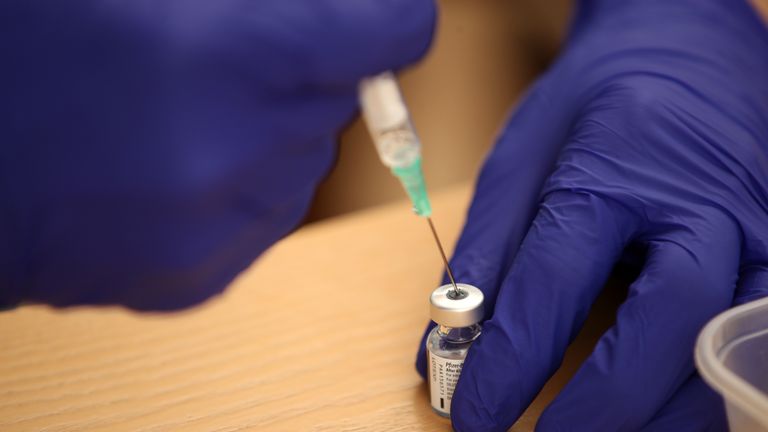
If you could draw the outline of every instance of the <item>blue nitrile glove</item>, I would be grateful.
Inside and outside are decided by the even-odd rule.
[[[430,42],[435,19],[434,0],[143,0],[118,2],[99,0],[9,0],[0,5],[0,95],[2,156],[0,160],[0,304],[27,301],[57,305],[117,303],[140,309],[172,309],[194,304],[218,292],[266,248],[294,228],[305,213],[316,186],[335,159],[335,134],[354,115],[360,78],[411,63],[423,55]]]
[[[567,347],[577,333],[610,272],[628,244],[642,244],[646,249],[644,267],[618,312],[616,325],[603,335],[593,353],[539,419],[538,431],[683,431],[722,430],[726,427],[721,400],[695,375],[692,352],[697,334],[705,321],[732,305],[768,294],[768,30],[743,0],[609,0],[581,2],[571,35],[560,59],[534,86],[509,123],[483,168],[465,227],[452,262],[458,280],[474,284],[486,292],[489,315],[482,334],[469,351],[451,406],[453,426],[459,431],[504,431],[514,423],[560,364]],[[418,367],[423,375],[425,359],[423,344],[418,355]]]

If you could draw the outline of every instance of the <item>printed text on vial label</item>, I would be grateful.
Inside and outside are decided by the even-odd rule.
[[[450,414],[450,405],[454,390],[460,374],[463,364],[463,360],[452,360],[436,356],[430,353],[430,396],[432,407],[437,410],[446,414]]]

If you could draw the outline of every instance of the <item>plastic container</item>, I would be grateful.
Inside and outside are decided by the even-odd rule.
[[[699,334],[695,351],[695,360],[699,371],[704,380],[724,397],[729,425],[731,431],[768,432],[768,297],[726,311],[717,316],[708,323]]]

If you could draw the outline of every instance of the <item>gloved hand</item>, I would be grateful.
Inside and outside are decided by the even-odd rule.
[[[357,84],[362,77],[409,64],[422,56],[430,42],[435,19],[434,0],[268,0],[143,0],[126,2],[25,0],[11,0],[0,5],[0,51],[3,55],[0,90],[2,157],[0,161],[0,303],[41,302],[57,305],[117,303],[140,309],[172,309],[194,304],[218,292],[267,247],[290,231],[304,215],[315,188],[335,159],[335,134],[356,112]]]
[[[698,331],[711,317],[730,306],[768,294],[768,31],[744,1],[655,0],[581,1],[576,19],[562,56],[535,85],[511,119],[482,170],[466,224],[452,261],[457,279],[480,287],[486,294],[489,318],[483,325],[483,333],[470,349],[451,406],[453,426],[459,431],[505,431],[518,418],[560,364],[569,342],[575,337],[612,268],[629,244],[645,247],[644,267],[617,314],[616,325],[603,335],[590,357],[542,415],[536,430],[632,431],[637,430],[726,430],[722,401],[695,374],[692,352]],[[416,364],[423,375],[426,367],[423,343]]]

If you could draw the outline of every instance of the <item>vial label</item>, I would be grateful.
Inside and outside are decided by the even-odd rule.
[[[432,352],[429,352],[430,376],[430,383],[429,387],[432,407],[436,410],[447,415],[450,413],[450,407],[452,398],[456,384],[463,366],[464,360],[448,359],[434,355]]]

